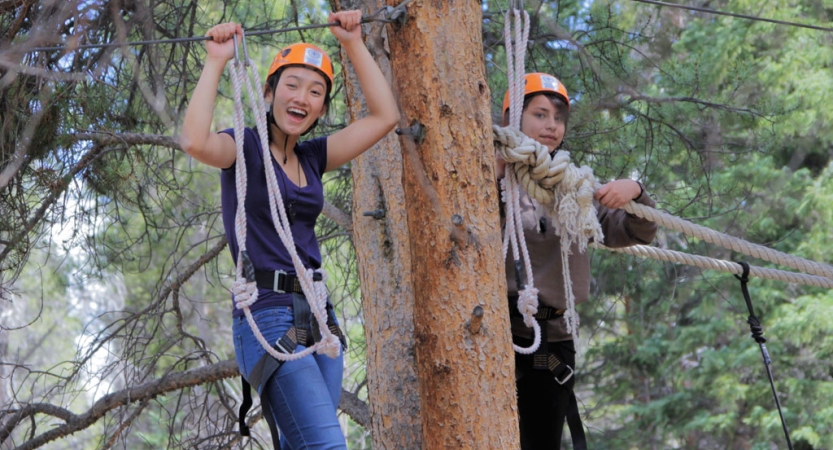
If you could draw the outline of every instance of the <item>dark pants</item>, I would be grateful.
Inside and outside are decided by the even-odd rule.
[[[515,353],[515,359],[521,446],[521,450],[558,450],[561,446],[561,440],[568,406],[575,381],[573,376],[563,385],[556,382],[552,373],[547,370],[533,369],[533,356]],[[561,361],[571,367],[575,367],[575,349],[573,341],[549,342],[549,351],[555,353]],[[515,343],[520,346],[528,347],[533,342],[514,336]]]

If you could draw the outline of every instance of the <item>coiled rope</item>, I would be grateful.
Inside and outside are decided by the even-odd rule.
[[[622,207],[625,211],[663,226],[743,254],[795,269],[813,276],[809,276],[771,269],[756,268],[751,274],[761,277],[821,287],[830,287],[833,282],[833,267],[782,252],[756,244],[698,225],[647,206],[632,201]],[[540,202],[549,202],[558,197],[558,192],[587,189],[588,185],[573,184],[576,178],[567,174],[576,168],[564,160],[564,155],[559,156],[560,152],[551,158],[546,147],[514,130],[494,126],[495,145],[499,154],[506,160],[516,163],[513,167],[529,195]],[[735,274],[741,274],[738,264],[725,262],[647,246],[635,246],[610,250],[672,262],[678,262],[703,268],[722,270]],[[593,180],[591,186],[594,191],[601,184]],[[589,178],[580,182],[590,182]],[[609,248],[595,245],[600,248]]]
[[[235,219],[235,232],[239,248],[236,271],[236,279],[232,287],[236,307],[242,309],[256,338],[270,355],[281,361],[295,360],[316,352],[336,358],[341,350],[341,344],[338,338],[331,333],[327,325],[326,298],[326,272],[319,270],[322,275],[322,281],[313,282],[314,269],[306,269],[297,253],[289,222],[285,211],[275,170],[269,162],[272,158],[267,134],[266,109],[264,100],[252,86],[262,86],[261,81],[252,61],[246,55],[244,65],[236,58],[231,70],[234,100],[234,129],[237,154],[236,158],[235,179],[238,203]],[[270,212],[277,232],[283,244],[290,254],[296,273],[322,336],[322,340],[298,353],[287,354],[276,351],[263,336],[251,314],[250,307],[257,299],[257,288],[251,268],[245,267],[249,264],[246,249],[247,222],[245,207],[247,180],[245,157],[243,150],[244,136],[244,117],[241,87],[245,83],[251,107],[253,111],[261,144],[268,191]]]

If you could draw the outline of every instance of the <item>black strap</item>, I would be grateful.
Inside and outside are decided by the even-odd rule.
[[[303,294],[302,286],[297,275],[278,270],[279,271],[254,271],[254,280],[259,288],[271,290],[281,293],[298,293]],[[324,278],[321,273],[317,271],[313,273],[313,281],[320,281]]]
[[[587,450],[587,442],[581,418],[575,393],[571,389],[566,414],[566,418],[568,426],[569,427],[574,450]]]
[[[539,322],[542,326],[542,345],[538,347],[544,347],[548,349],[547,354],[547,359],[548,363],[547,368],[552,374],[557,382],[569,390],[569,396],[567,400],[566,419],[571,435],[574,450],[587,450],[587,441],[578,407],[577,398],[573,389],[566,383],[574,374],[573,368],[564,363],[566,360],[559,345],[550,350],[550,346],[545,344],[544,337],[547,326],[546,322]]]
[[[793,449],[789,434],[789,430],[785,420],[777,393],[771,368],[771,359],[765,344],[766,339],[763,335],[763,329],[759,319],[755,316],[747,286],[749,279],[749,274],[750,268],[748,263],[742,261],[737,263],[742,266],[743,271],[741,276],[735,275],[736,278],[741,281],[741,288],[749,313],[747,322],[750,326],[751,332],[751,337],[759,344],[772,391],[779,414],[789,450]]]
[[[253,368],[250,375],[251,384],[243,377],[241,377],[244,398],[239,410],[238,420],[241,436],[250,436],[250,431],[245,422],[245,418],[252,404],[251,395],[251,387],[254,386],[258,392],[262,392],[262,383],[269,379],[281,366],[285,362],[272,357],[269,353],[265,353],[258,361]],[[263,416],[269,426],[273,443],[273,448],[280,449],[279,431],[271,410],[268,396],[261,396],[261,407]],[[295,327],[291,327],[273,348],[279,352],[291,354],[297,346]]]
[[[250,430],[245,418],[253,403],[251,393],[251,387],[244,377],[241,376],[243,399],[238,412],[238,423],[241,436],[250,436]]]

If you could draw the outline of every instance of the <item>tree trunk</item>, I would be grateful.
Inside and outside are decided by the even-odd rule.
[[[405,195],[402,184],[402,155],[396,136],[392,133],[351,164],[353,179],[353,243],[357,254],[362,296],[362,305],[367,347],[367,364],[368,394],[371,416],[370,427],[373,450],[422,449],[419,393],[414,356],[413,317],[414,295],[411,270],[410,240],[405,207]],[[391,75],[384,25],[377,22],[364,26],[367,47],[390,81]],[[360,87],[351,65],[345,64],[345,95],[352,121],[367,113]],[[335,0],[334,10],[364,9],[365,16],[381,7],[381,0]],[[384,211],[385,217],[376,220],[363,212]]]
[[[353,163],[354,193],[354,242],[359,260],[368,351],[368,384],[374,449],[518,448],[513,359],[506,303],[488,89],[485,78],[481,38],[481,13],[478,2],[449,1],[430,3],[412,2],[408,7],[408,21],[404,26],[390,25],[387,46],[378,24],[370,27],[365,41],[380,65],[390,75],[403,117],[401,129],[415,119],[425,126],[425,140],[420,144],[411,136],[400,137],[401,148],[390,136]],[[347,68],[346,89],[351,114],[355,119],[362,114],[359,88],[352,69]],[[333,0],[338,9],[364,8],[365,13],[376,11],[383,3],[379,0]],[[477,305],[485,311],[478,333],[469,332],[468,324]],[[362,213],[375,210],[385,211],[385,218],[373,219]]]
[[[385,403],[412,399],[412,391],[382,391],[381,385],[405,383],[410,390],[408,360],[396,360],[410,344],[394,343],[413,339],[416,355],[422,441],[400,442],[398,448],[455,449],[518,448],[518,440],[513,360],[509,327],[495,176],[488,87],[485,76],[481,37],[481,13],[479,1],[414,1],[407,6],[408,21],[404,26],[388,25],[393,85],[403,117],[401,129],[418,120],[425,128],[424,141],[406,135],[400,138],[403,165],[400,171],[395,150],[380,147],[362,157],[355,166],[356,246],[375,245],[376,250],[357,250],[362,257],[377,251],[377,258],[360,262],[368,325],[368,372],[376,371],[377,397],[370,396],[375,413],[406,420],[401,414],[412,414],[414,405],[406,402],[404,412],[395,412],[402,405]],[[386,208],[385,221],[375,222],[361,215],[364,210]],[[485,311],[478,331],[473,333],[468,325],[477,306]],[[376,417],[373,431],[387,433],[387,424],[377,425],[390,417]],[[407,319],[413,295],[413,337]],[[402,173],[403,191],[395,184]],[[370,45],[378,45],[371,34]],[[387,0],[394,7],[400,1]]]

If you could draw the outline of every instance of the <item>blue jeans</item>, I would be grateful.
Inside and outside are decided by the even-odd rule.
[[[264,415],[271,413],[281,432],[281,450],[325,449],[347,449],[345,440],[337,418],[337,408],[340,399],[343,370],[343,353],[337,359],[314,353],[298,360],[285,362],[269,380],[265,381],[260,396],[268,395],[271,412],[263,411]],[[233,334],[236,357],[240,371],[248,380],[250,371],[266,351],[255,337],[245,317],[234,318]],[[272,345],[292,327],[294,320],[293,308],[288,306],[268,308],[256,311],[253,316],[262,334]],[[306,347],[298,345],[296,352],[302,351]]]

